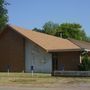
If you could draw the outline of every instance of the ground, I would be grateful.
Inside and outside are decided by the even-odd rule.
[[[0,90],[41,90],[39,89],[44,90],[51,90],[49,89],[54,90],[81,90],[79,89],[86,90],[90,90],[90,77],[53,77],[49,74],[34,74],[34,76],[30,76],[32,75],[29,73],[0,73]]]

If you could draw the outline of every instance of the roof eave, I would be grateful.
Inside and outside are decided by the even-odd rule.
[[[46,51],[50,53],[57,52],[66,52],[71,51],[69,52],[74,51],[81,51],[81,49],[54,49]]]

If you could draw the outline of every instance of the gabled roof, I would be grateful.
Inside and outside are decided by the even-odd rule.
[[[83,50],[83,49],[86,50],[90,51],[90,43],[85,41],[77,40],[73,39],[69,38],[71,39],[67,39],[69,40],[78,46]]]
[[[13,30],[17,32],[23,36],[27,38],[36,44],[41,47],[48,52],[53,52],[68,51],[80,51],[80,47],[79,47],[71,42],[69,40],[56,37],[51,35],[45,34],[38,32],[30,30],[29,30],[19,27],[11,25],[9,25],[9,28],[13,28],[10,30]]]

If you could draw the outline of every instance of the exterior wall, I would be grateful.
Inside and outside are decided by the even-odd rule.
[[[89,50],[88,55],[90,58],[90,52]]]
[[[57,69],[56,70],[65,70],[65,71],[77,71],[78,70],[78,65],[80,64],[80,52],[74,51],[73,52],[60,52],[60,53],[57,53]],[[55,70],[55,69],[54,70]]]
[[[9,68],[11,72],[19,72],[24,70],[24,41],[21,35],[20,35],[12,30],[6,29],[8,30],[3,31],[5,32],[3,33],[1,38],[0,39],[0,71],[7,71],[8,69]]]
[[[25,71],[27,72],[31,72],[31,67],[33,64],[34,68],[34,72],[40,72],[51,73],[52,71],[52,55],[51,54],[46,52],[38,46],[37,45],[33,43],[29,40],[26,39],[25,42]]]
[[[88,57],[90,60],[90,50],[88,53]]]

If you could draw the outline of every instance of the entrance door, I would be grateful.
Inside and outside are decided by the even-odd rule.
[[[52,68],[53,70],[52,71],[58,70],[58,57],[57,53],[53,53],[52,56]]]

